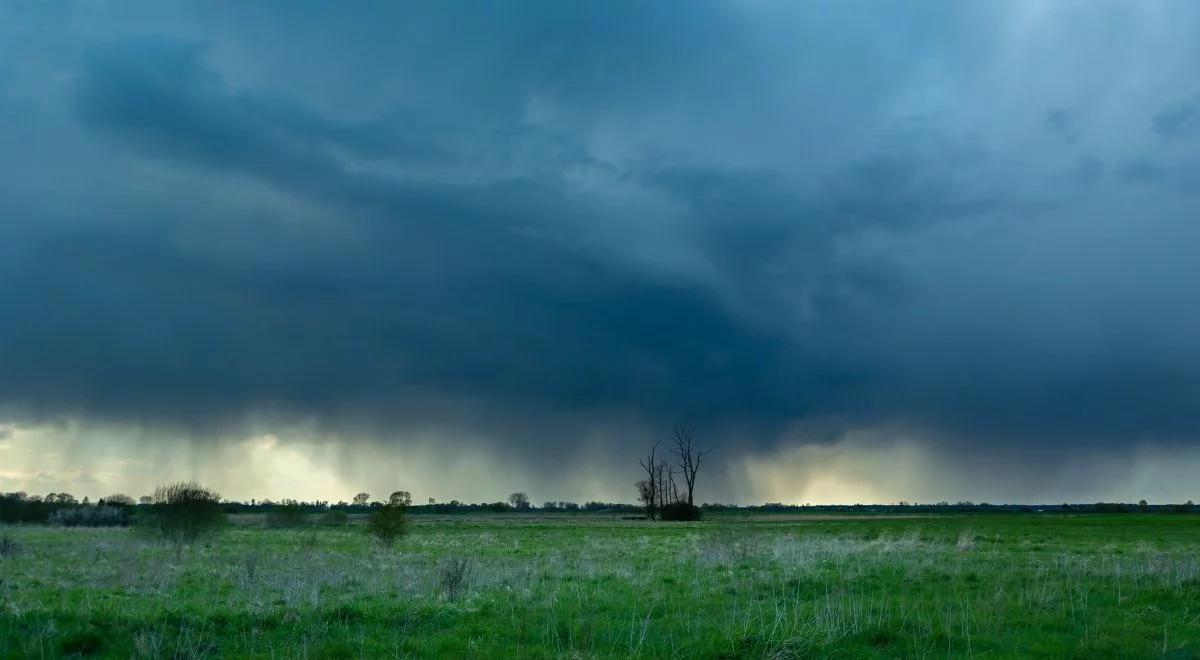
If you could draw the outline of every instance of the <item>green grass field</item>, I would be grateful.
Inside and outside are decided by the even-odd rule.
[[[0,528],[0,534],[19,546],[0,559],[0,657],[43,657],[77,654],[117,657],[274,657],[278,658],[473,657],[1200,657],[1200,517],[1187,515],[1060,516],[1012,515],[911,518],[718,518],[690,524],[635,522],[584,516],[553,518],[531,515],[430,520],[415,518],[409,535],[390,551],[375,546],[360,526],[267,530],[242,521],[176,559],[174,552],[127,529]]]

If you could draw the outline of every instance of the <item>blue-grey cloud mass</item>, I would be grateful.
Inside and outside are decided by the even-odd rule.
[[[504,450],[534,483],[580,447],[621,456],[678,420],[694,425],[727,460],[842,439],[853,432],[902,428],[949,461],[1005,461],[1005,470],[1042,475],[1078,453],[1130,451],[1145,444],[1188,449],[1200,443],[1200,232],[1196,149],[1200,141],[1200,7],[1185,3],[743,3],[739,2],[402,4],[12,3],[0,8],[0,418],[14,425],[126,425],[183,434],[200,444],[267,420],[310,420],[327,432],[399,444],[415,428],[446,452]],[[743,493],[726,474],[719,494]],[[633,475],[603,470],[621,488]],[[623,420],[602,434],[596,420]]]

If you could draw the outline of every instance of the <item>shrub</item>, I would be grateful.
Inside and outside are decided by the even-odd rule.
[[[267,513],[266,520],[266,524],[270,527],[295,527],[305,525],[306,519],[303,506],[294,500],[286,500]]]
[[[175,546],[177,558],[181,555],[183,545],[194,543],[197,539],[215,533],[225,521],[217,493],[195,482],[181,482],[156,488],[149,509],[143,519],[148,530]]]
[[[99,505],[97,506],[81,506],[57,509],[48,517],[48,522],[53,525],[72,527],[77,526],[91,527],[114,526],[124,526],[128,524],[129,519],[124,508],[116,506]]]
[[[700,508],[683,501],[663,505],[659,511],[661,520],[668,521],[696,521],[701,519],[702,512]]]
[[[467,559],[451,557],[443,561],[438,570],[440,583],[448,599],[455,600],[460,596],[467,586],[470,574],[471,564]]]
[[[368,531],[386,547],[390,547],[407,532],[407,510],[412,498],[402,491],[398,491],[390,497],[388,503],[375,509],[368,520]]]

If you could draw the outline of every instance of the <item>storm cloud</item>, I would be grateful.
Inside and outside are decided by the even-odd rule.
[[[549,497],[620,496],[635,474],[620,467],[639,446],[683,420],[724,457],[708,496],[752,499],[763,492],[743,483],[771,469],[772,496],[813,499],[821,461],[844,449],[862,466],[902,445],[911,475],[869,495],[900,500],[929,473],[1000,468],[1014,487],[988,490],[997,498],[1028,498],[1028,487],[1072,461],[1195,452],[1200,430],[1200,233],[1194,197],[1200,12],[1184,4],[843,5],[555,2],[365,8],[299,3],[213,7],[187,4],[13,5],[0,12],[0,451],[22,437],[55,438],[87,453],[169,466],[181,441],[191,462],[229,460],[228,443],[255,451],[291,443],[359,478],[356,455],[378,463],[417,450],[464,485],[488,471],[487,455]],[[89,481],[95,474],[21,446],[20,468],[0,469],[0,489]],[[569,493],[562,462],[584,456],[590,493]],[[287,479],[247,473],[234,496],[288,488]],[[771,457],[804,457],[791,484]],[[962,478],[943,482],[946,498],[973,498]],[[1104,484],[1080,478],[1079,496],[1105,496]]]

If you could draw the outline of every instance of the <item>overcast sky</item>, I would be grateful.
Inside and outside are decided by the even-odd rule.
[[[540,499],[634,499],[638,452],[682,422],[715,451],[697,496],[703,501],[1192,500],[1200,493],[1200,6],[1193,2],[819,2],[207,3],[0,3],[0,491],[141,492],[168,478],[201,478],[229,496],[347,499],[356,491],[412,490],[417,498],[496,500],[517,489]]]

